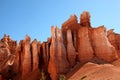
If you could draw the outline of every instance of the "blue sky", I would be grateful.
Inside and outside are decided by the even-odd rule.
[[[46,41],[48,36],[49,38],[51,35],[51,27],[52,25],[57,26],[60,28],[61,28],[62,23],[68,19],[70,15],[75,14],[78,16],[78,20],[80,15],[83,11],[89,11],[91,15],[91,24],[93,27],[97,27],[101,25],[105,25],[107,29],[115,29],[115,32],[120,33],[120,0],[0,0],[0,38],[2,38],[4,33],[9,34],[13,40],[17,40],[18,41],[24,38],[27,33],[31,37],[32,41],[35,37],[38,41]]]

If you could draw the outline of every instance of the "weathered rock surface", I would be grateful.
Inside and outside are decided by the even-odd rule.
[[[26,37],[24,41],[23,42],[24,45],[22,46],[24,46],[22,56],[22,77],[23,77],[29,73],[30,73],[32,69],[31,64],[31,57],[30,44],[30,37],[26,35]]]
[[[91,27],[90,22],[90,13],[86,11],[85,11],[81,14],[80,19],[80,25],[82,26]]]
[[[114,46],[119,57],[120,57],[120,35],[112,31],[114,30],[112,29],[107,32],[108,33],[107,38],[108,36],[108,39],[113,46]]]
[[[39,61],[38,52],[37,48],[38,50],[37,45],[37,40],[36,39],[32,42],[31,47],[32,45],[32,71],[36,70],[37,68],[38,70],[39,65]]]
[[[109,62],[113,61],[118,58],[118,56],[115,49],[108,40],[107,35],[106,28],[103,26],[100,27],[96,28],[95,27],[92,31],[92,38],[93,42],[92,43],[94,47],[94,52],[96,56],[104,60]]]
[[[73,41],[73,44],[75,48],[76,51],[78,46],[77,43],[78,43],[77,39],[78,41],[77,36],[77,32],[79,31],[77,31],[79,27],[78,21],[77,20],[77,16],[76,15],[72,15],[71,17],[70,15],[70,18],[62,24],[62,30],[63,38],[63,42],[66,48],[67,46],[67,30],[71,30],[72,37]]]
[[[7,77],[7,78],[10,77],[10,75],[9,76],[10,72],[9,72],[9,67],[13,65],[13,62],[14,62],[15,56],[13,54],[11,54],[9,45],[8,45],[8,42],[10,42],[9,40],[9,36],[4,35],[3,39],[1,39],[1,41],[0,41],[0,78],[2,80]],[[11,42],[12,42],[12,41]]]
[[[56,27],[57,28],[52,27],[52,39],[50,49],[50,59],[48,68],[48,72],[49,72],[52,79],[53,80],[57,80],[58,79],[58,75],[67,73],[69,69],[69,64],[67,60],[67,55],[66,57],[67,53],[66,55],[66,50],[64,46],[63,41],[61,30]]]
[[[71,67],[72,67],[76,64],[75,63],[77,52],[75,50],[73,43],[71,30],[67,30],[67,50],[68,60]]]
[[[11,79],[14,80],[39,80],[40,78],[44,78],[47,80],[58,80],[58,78],[62,75],[66,75],[72,72],[71,76],[73,77],[69,78],[69,80],[78,80],[75,78],[82,78],[82,76],[92,69],[95,73],[100,70],[100,74],[95,74],[93,76],[90,74],[94,74],[92,72],[89,72],[86,79],[91,79],[91,78],[94,80],[96,79],[96,77],[93,79],[95,75],[102,75],[97,77],[104,78],[100,76],[106,75],[104,76],[108,77],[111,76],[113,71],[113,73],[119,73],[119,69],[120,68],[115,68],[120,62],[119,57],[120,59],[120,34],[113,32],[113,29],[108,31],[105,30],[107,29],[103,26],[96,28],[91,27],[90,18],[90,13],[85,11],[80,15],[80,23],[78,22],[77,17],[76,15],[71,15],[69,19],[62,24],[62,28],[60,29],[57,27],[52,27],[51,30],[51,37],[45,42],[40,42],[36,40],[36,39],[31,42],[29,35],[25,37],[25,40],[21,40],[18,45],[17,42],[11,39],[9,35],[4,35],[4,36],[0,41],[0,79],[7,80]],[[113,67],[107,65],[105,67],[97,64],[100,64],[105,64],[105,63],[110,64],[112,63],[115,66]],[[90,64],[86,64],[88,62],[92,62],[97,63],[95,64],[90,65],[90,68],[86,67]],[[112,76],[111,80],[115,80],[119,79],[119,78],[118,74],[117,74],[116,78]],[[80,74],[77,74],[76,71],[79,67],[80,70]],[[102,72],[104,69],[106,73],[110,72],[110,74],[105,74]],[[73,79],[70,78],[74,77],[74,73],[78,75]],[[112,72],[108,71],[112,68]],[[114,71],[115,70],[113,69],[118,70],[118,72]],[[84,66],[86,69],[84,72]],[[94,70],[93,67],[96,69],[98,70]],[[79,65],[79,66],[76,65],[80,64]],[[85,64],[87,65],[83,66]],[[83,72],[81,72],[82,69]]]
[[[117,67],[110,64],[104,64],[100,65],[93,63],[89,63],[91,62],[87,63],[81,68],[77,71],[76,72],[75,74],[68,79],[66,80],[119,80],[120,78],[119,73],[120,75],[120,67]]]
[[[90,39],[89,30],[89,28],[87,27],[81,27],[80,29],[79,27],[78,36],[78,42],[79,40],[78,47],[78,55],[79,61],[83,62],[86,61],[87,61],[91,59],[95,56],[94,55],[93,52],[94,54],[93,49],[91,42],[92,43]]]

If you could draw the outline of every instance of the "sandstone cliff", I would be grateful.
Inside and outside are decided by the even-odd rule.
[[[96,28],[93,28],[90,23],[90,13],[85,11],[80,15],[80,22],[78,22],[76,15],[72,15],[67,21],[62,24],[62,28],[60,29],[57,27],[52,26],[51,29],[51,37],[45,42],[40,42],[35,39],[36,40],[31,41],[30,36],[26,35],[25,39],[20,41],[18,45],[16,41],[15,41],[10,38],[10,36],[4,35],[4,36],[0,41],[0,80],[10,80],[8,79],[17,80],[40,80],[40,78],[44,76],[45,80],[58,80],[61,75],[63,75],[70,77],[69,74],[73,75],[75,70],[77,70],[77,65],[81,65],[79,67],[88,62],[93,62],[97,64],[110,63],[120,58],[120,34],[116,34],[113,30],[106,31],[106,29],[104,26],[100,26]],[[68,79],[71,80],[71,79],[72,78]]]

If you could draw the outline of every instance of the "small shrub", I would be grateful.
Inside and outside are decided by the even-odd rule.
[[[46,80],[46,76],[45,76],[44,72],[42,72],[40,80]]]
[[[66,80],[66,77],[64,75],[60,75],[59,80]]]

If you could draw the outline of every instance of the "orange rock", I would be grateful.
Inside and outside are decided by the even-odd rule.
[[[24,46],[22,56],[21,55],[22,59],[22,77],[23,77],[30,72],[31,72],[31,57],[30,44],[30,37],[26,35],[26,37],[24,41],[24,45],[22,46]]]
[[[78,20],[77,21],[77,16],[75,15],[71,15],[69,19],[62,24],[62,30],[63,38],[63,42],[66,48],[67,46],[67,30],[71,30],[71,34],[73,35],[73,44],[76,50],[77,50],[77,42],[78,44],[77,39],[77,32],[79,31],[77,31],[79,27]]]
[[[90,24],[90,13],[86,11],[85,11],[81,14],[80,19],[80,25],[88,27],[92,26]]]
[[[53,80],[57,80],[59,75],[62,74],[64,74],[68,72],[69,68],[69,64],[67,60],[66,51],[65,47],[64,47],[62,35],[61,30],[57,28],[52,27],[52,39],[50,49],[50,58],[48,68],[48,72],[49,72],[52,79]]]
[[[73,45],[72,37],[71,30],[67,30],[67,52],[68,60],[69,62],[71,67],[73,67],[75,64],[76,57],[77,53],[76,55],[77,51],[76,53],[74,46]]]
[[[107,32],[107,36],[110,43],[117,49],[116,41],[115,32],[114,34],[113,29],[112,29],[108,31]]]
[[[118,56],[117,56],[115,48],[112,46],[107,37],[107,36],[106,32],[107,34],[106,29],[104,26],[99,26],[101,27],[95,28],[92,30],[92,42],[94,50],[95,55],[100,58],[106,61],[110,62],[118,58]]]
[[[37,49],[37,40],[35,38],[31,44],[32,50],[32,61],[33,59],[32,64],[33,62],[32,67],[32,71],[36,70],[37,68],[38,70],[39,62],[38,49],[37,51],[38,47]]]
[[[118,56],[120,57],[120,34],[114,33],[112,29],[107,32],[105,27],[103,26],[96,28],[92,28],[90,22],[90,16],[89,12],[85,11],[81,14],[80,19],[80,23],[78,23],[77,16],[75,15],[70,16],[70,18],[62,24],[62,29],[52,27],[52,36],[45,42],[37,42],[37,40],[33,40],[31,44],[30,40],[30,36],[26,36],[25,40],[21,40],[19,44],[17,46],[17,42],[11,39],[9,35],[7,37],[6,33],[3,38],[0,41],[0,73],[2,74],[2,78],[6,80],[10,78],[14,80],[35,80],[40,79],[42,71],[45,75],[44,77],[48,80],[52,79],[53,80],[58,80],[59,75],[65,75],[68,73],[75,73],[78,68],[84,64],[82,63],[90,62],[99,63],[97,64],[108,63],[112,63],[112,62],[115,64],[119,63]],[[76,77],[72,80],[76,80],[77,77],[75,76]],[[90,68],[86,70],[88,71],[92,68]],[[83,68],[86,67],[90,67],[88,66],[84,66]],[[92,66],[96,66],[95,65],[99,66],[96,64]],[[80,72],[85,72],[84,70]],[[113,62],[114,60],[117,62]],[[111,76],[111,72],[109,75]],[[81,75],[81,74],[82,73],[78,74]],[[90,75],[90,76],[94,77],[91,75]],[[114,80],[116,80],[115,77]],[[14,60],[15,57],[15,62]],[[2,69],[4,68],[5,70]],[[107,69],[102,69],[105,70]],[[117,77],[119,76],[118,74]],[[92,78],[87,78],[90,79]]]
[[[117,46],[116,49],[119,56],[120,58],[120,34],[115,34],[116,46]]]
[[[48,66],[50,53],[49,50],[49,43],[47,42],[43,42],[41,46],[42,50],[43,65],[42,66],[45,72],[48,72]]]
[[[14,74],[19,74],[20,72],[20,66],[21,68],[20,63],[20,55],[21,51],[20,46],[19,44],[16,49],[15,56],[15,60],[12,66],[14,68],[12,70]],[[15,75],[14,77],[16,77]]]
[[[114,30],[112,29],[107,31],[107,35],[108,39],[113,46],[114,46],[119,57],[120,57],[120,34],[118,34],[112,31]]]
[[[91,43],[89,32],[89,28],[87,27],[81,27],[80,29],[79,27],[78,36],[78,43],[79,41],[78,46],[78,55],[79,61],[84,62],[89,60],[93,58],[94,56],[94,54],[92,53],[94,53]]]
[[[62,24],[62,31],[64,31],[65,29],[65,31],[69,29],[76,30],[77,26],[76,25],[78,24],[77,17],[76,15],[71,15],[69,19]],[[73,28],[73,26],[74,26],[74,27]]]
[[[120,72],[120,68],[112,65],[113,64],[102,64],[102,65],[89,62],[87,63],[80,68],[79,69],[79,70],[75,72],[77,73],[75,73],[68,79],[66,80],[99,80],[97,79],[102,80],[120,80],[120,75],[119,77]]]

